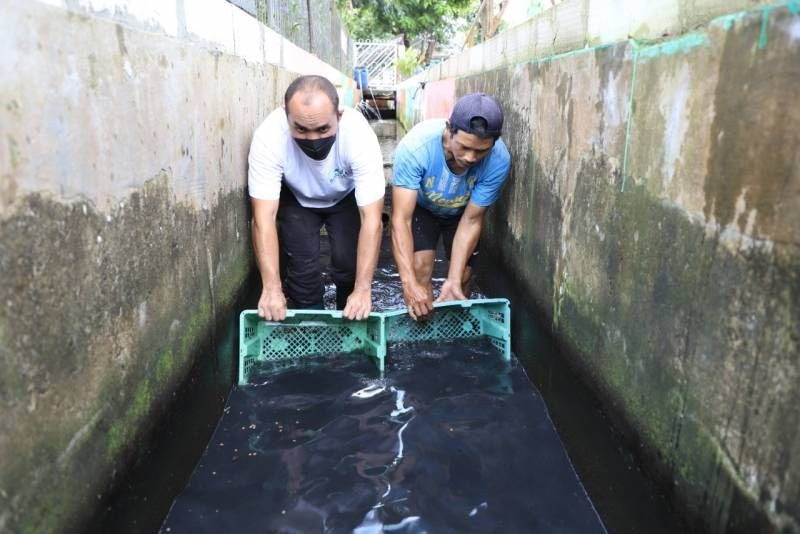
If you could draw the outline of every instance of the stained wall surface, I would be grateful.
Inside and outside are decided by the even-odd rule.
[[[564,2],[557,13],[544,14],[527,25],[540,29],[526,41],[531,48],[481,71],[469,59],[494,57],[487,51],[509,37],[490,41],[407,83],[399,92],[398,116],[407,129],[424,118],[447,116],[457,96],[478,90],[497,96],[505,111],[504,139],[514,158],[510,181],[490,215],[481,242],[520,288],[514,305],[536,307],[567,351],[570,363],[586,377],[636,445],[646,466],[696,526],[714,532],[798,531],[800,520],[800,397],[796,386],[800,375],[800,110],[796,104],[800,79],[800,18],[796,1],[721,15],[719,2],[694,2],[697,12],[682,14],[698,23],[706,11],[716,15],[684,32],[678,23],[661,41],[576,39],[572,49],[544,56],[535,36],[556,24],[558,12],[582,6],[597,15],[608,2]],[[616,35],[614,28],[590,23],[596,35]]]
[[[343,101],[352,103],[352,86],[345,75],[291,43],[223,0],[190,1],[56,0],[23,2],[0,0],[0,241],[0,412],[0,531],[31,532],[78,530],[120,478],[128,460],[141,444],[155,418],[197,362],[197,347],[216,323],[238,311],[231,306],[252,268],[246,177],[247,154],[253,130],[281,100],[285,86],[300,72],[324,73],[340,88]],[[222,381],[231,380],[233,361],[222,361],[217,371]]]

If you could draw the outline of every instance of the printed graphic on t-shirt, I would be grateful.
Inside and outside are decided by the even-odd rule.
[[[430,176],[425,180],[422,192],[427,200],[433,204],[445,208],[460,208],[466,206],[471,196],[472,191],[477,181],[477,176],[473,174],[466,177],[455,175],[443,169],[441,178],[437,176]]]
[[[352,178],[353,174],[352,168],[350,167],[343,168],[337,167],[334,171],[333,176],[329,180],[330,183],[333,183],[333,181],[339,179],[339,180]]]

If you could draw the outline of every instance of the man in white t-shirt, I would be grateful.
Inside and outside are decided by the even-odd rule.
[[[259,315],[269,320],[282,320],[286,317],[287,296],[295,308],[322,309],[324,288],[320,270],[320,228],[325,224],[331,247],[331,275],[336,286],[337,307],[350,319],[365,319],[371,310],[371,284],[379,252],[382,225],[381,220],[385,184],[381,151],[375,134],[365,119],[354,109],[340,109],[338,96],[334,86],[325,77],[309,75],[297,78],[286,88],[284,107],[274,110],[256,130],[250,149],[248,182],[253,210],[253,243],[263,286],[258,305]],[[284,284],[281,279],[279,247],[286,259]]]

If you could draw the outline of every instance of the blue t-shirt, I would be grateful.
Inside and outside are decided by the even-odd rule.
[[[461,175],[452,174],[447,165],[442,144],[442,135],[447,122],[443,119],[431,119],[418,124],[411,129],[398,145],[394,155],[392,184],[396,186],[418,191],[417,203],[437,216],[448,217],[460,215],[470,200],[475,204],[482,207],[488,207],[496,201],[507,178],[510,165],[510,155],[502,139],[498,138],[488,155]]]

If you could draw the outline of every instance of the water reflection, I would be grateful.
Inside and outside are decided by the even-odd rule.
[[[178,498],[161,530],[204,532],[239,530],[278,532],[604,532],[566,456],[541,399],[518,364],[505,362],[487,341],[462,343],[446,343],[393,347],[385,378],[379,378],[371,361],[353,355],[312,359],[277,368],[265,366],[257,372],[259,386],[233,389],[224,416],[188,487]]]

